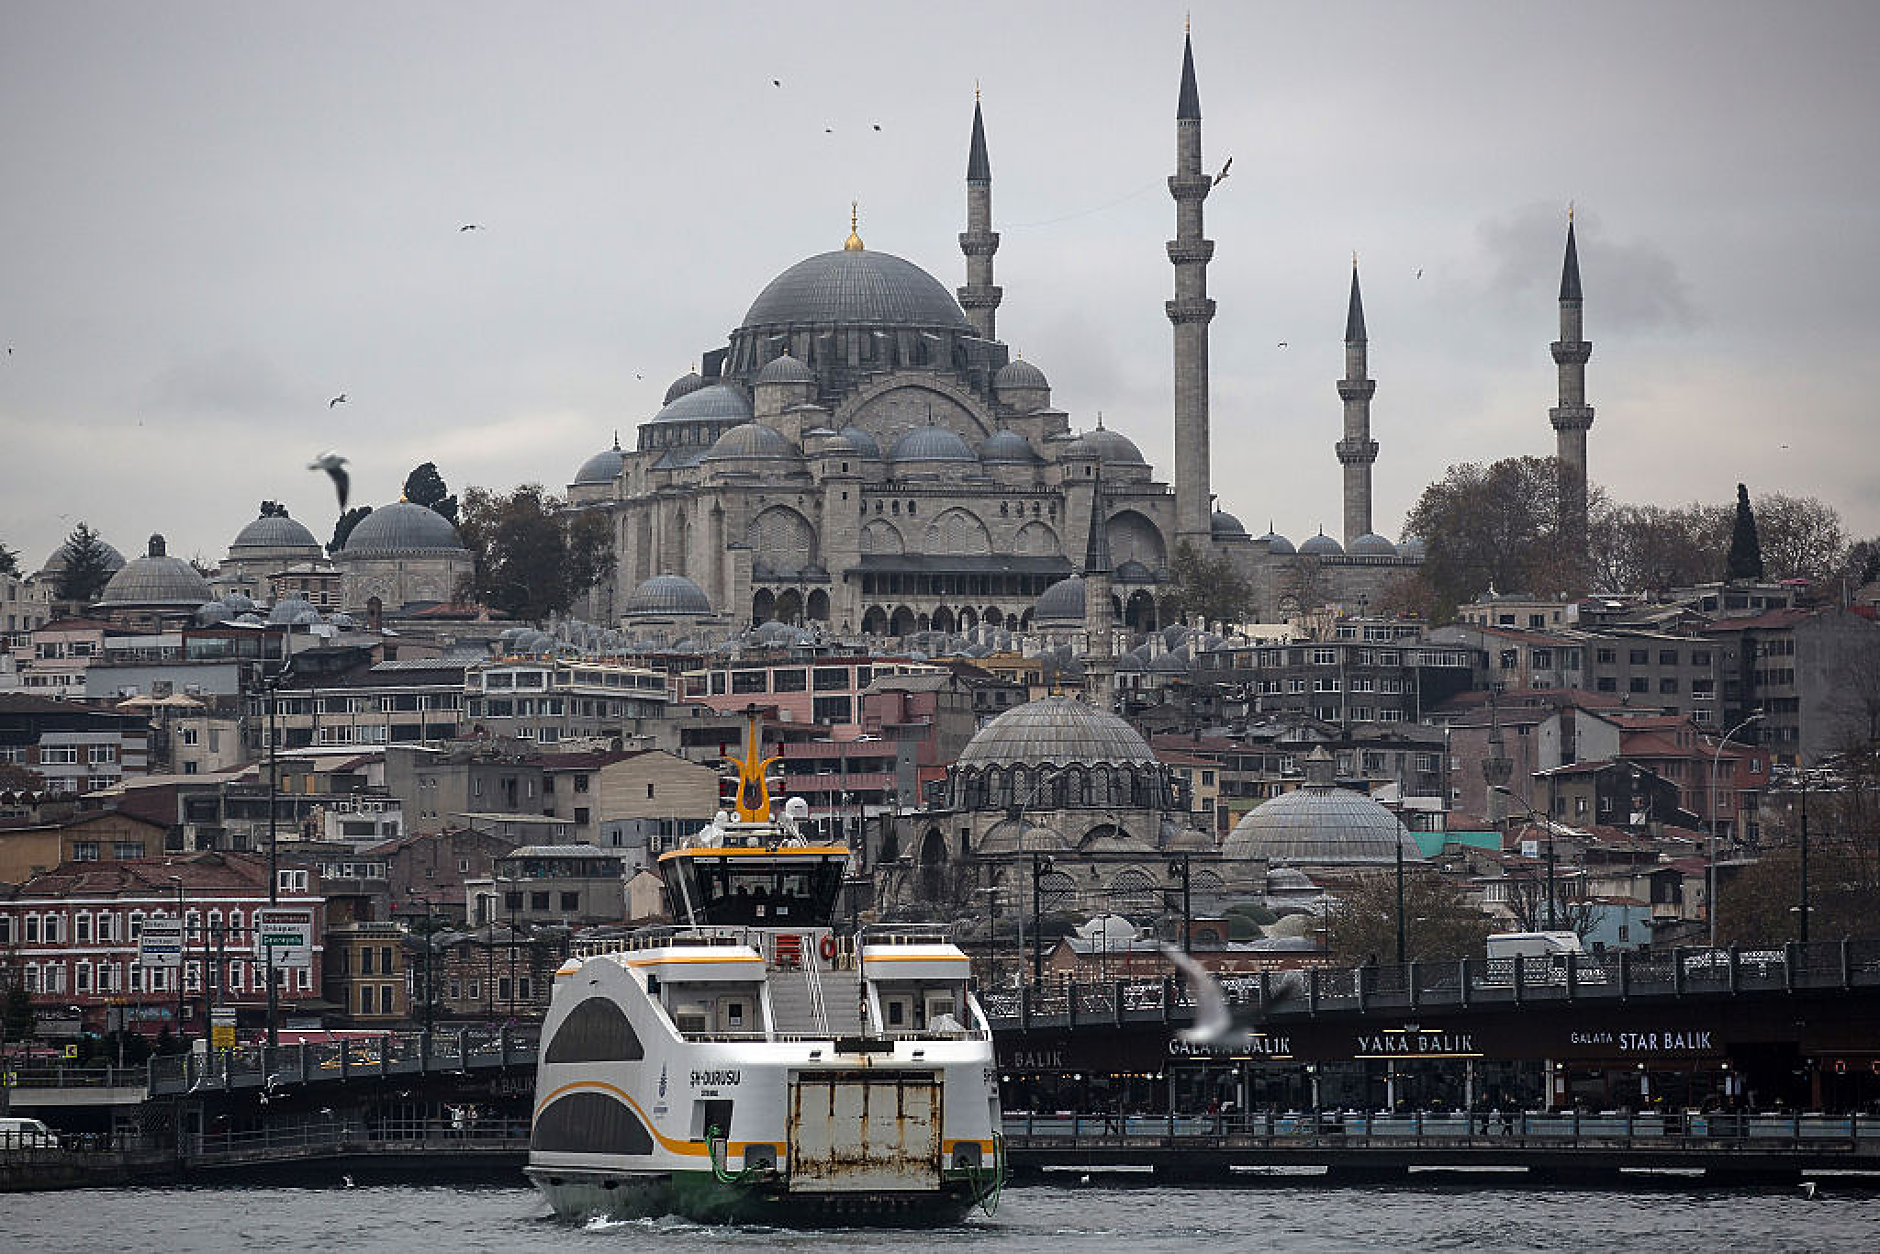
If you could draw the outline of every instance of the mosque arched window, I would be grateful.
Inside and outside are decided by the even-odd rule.
[[[1008,800],[1002,791],[1003,774],[998,767],[990,767],[983,773],[986,801],[991,808],[1001,808],[1008,804]]]

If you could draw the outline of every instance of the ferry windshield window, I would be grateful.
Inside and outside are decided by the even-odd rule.
[[[688,867],[697,887],[692,898],[698,903],[701,922],[732,924],[812,924],[830,919],[841,887],[842,859],[826,859],[784,866],[773,864],[752,864],[756,860],[692,858]]]

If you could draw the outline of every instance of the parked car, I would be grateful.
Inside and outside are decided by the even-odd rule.
[[[0,1149],[42,1148],[46,1149],[57,1148],[59,1144],[58,1134],[41,1120],[34,1118],[6,1117],[0,1119]]]

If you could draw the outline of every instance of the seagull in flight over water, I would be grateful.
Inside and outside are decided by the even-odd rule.
[[[348,459],[335,451],[329,450],[320,454],[312,461],[308,463],[308,470],[323,470],[329,475],[335,484],[340,511],[345,512],[349,492],[349,477],[344,467]]]
[[[347,403],[348,399],[347,394],[343,392],[329,400],[328,404],[330,409],[341,403]]]
[[[1194,1026],[1178,1034],[1178,1038],[1188,1043],[1211,1044],[1226,1042],[1234,1035],[1234,1027],[1221,986],[1213,974],[1180,949],[1163,942],[1160,948],[1165,957],[1186,976],[1196,1004]]]

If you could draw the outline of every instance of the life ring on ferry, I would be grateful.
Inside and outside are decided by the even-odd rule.
[[[818,944],[818,951],[825,962],[833,962],[837,954],[837,944],[832,933],[824,933]]]

